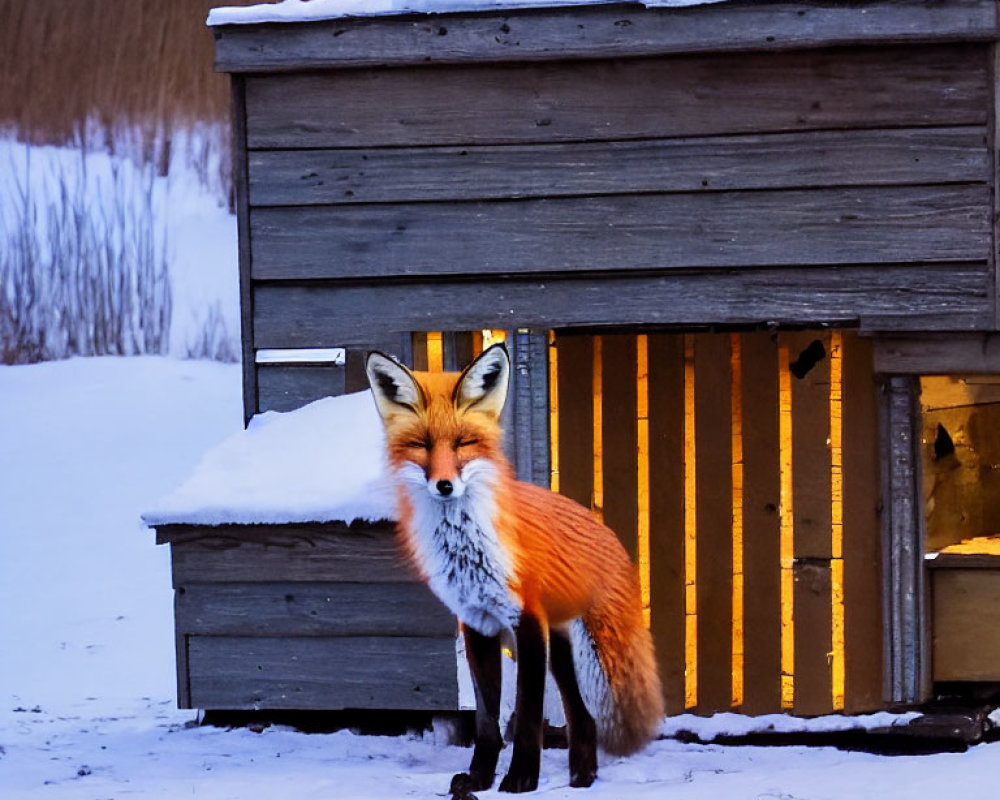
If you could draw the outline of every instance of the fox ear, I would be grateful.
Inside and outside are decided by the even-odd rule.
[[[467,367],[460,377],[453,394],[453,402],[460,411],[473,410],[490,414],[499,419],[505,405],[510,377],[510,361],[506,346],[501,342],[487,349]]]
[[[413,375],[406,367],[390,357],[378,351],[374,351],[368,354],[366,361],[366,371],[379,413],[385,422],[392,417],[401,414],[417,414],[423,409],[425,404],[423,392]]]

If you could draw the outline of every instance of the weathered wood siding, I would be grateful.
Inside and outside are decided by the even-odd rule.
[[[217,66],[234,73],[246,349],[347,346],[347,377],[247,366],[251,409],[289,408],[327,392],[361,387],[360,351],[375,346],[406,358],[409,332],[487,329],[836,323],[877,331],[987,331],[996,329],[994,257],[993,50],[997,24],[996,4],[978,0],[942,3],[873,0],[848,7],[804,3],[730,3],[686,9],[645,9],[632,5],[350,20],[298,25],[230,26],[217,30]]]
[[[986,127],[991,97],[987,46],[949,44],[916,48],[885,47],[572,62],[342,70],[245,77],[253,329],[255,347],[329,346],[414,330],[649,324],[848,322],[875,329],[985,329],[993,326],[991,171]]]
[[[158,528],[158,541],[171,545],[175,599],[175,619],[178,660],[178,701],[181,708],[222,709],[339,709],[348,708],[454,710],[458,704],[455,644],[456,620],[400,560],[390,525],[349,527],[332,525],[229,526],[215,527],[169,526]]]

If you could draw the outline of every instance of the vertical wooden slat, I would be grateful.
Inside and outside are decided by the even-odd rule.
[[[769,333],[753,333],[742,336],[743,435],[744,483],[743,487],[744,563],[744,699],[741,711],[751,714],[773,713],[781,710],[780,545],[780,494],[777,342]]]
[[[550,479],[549,469],[548,358],[548,331],[522,329],[515,332],[512,338],[508,340],[513,364],[512,384],[508,405],[513,407],[512,420],[513,424],[512,455],[518,479],[548,488]]]
[[[604,521],[619,537],[634,562],[638,559],[637,525],[638,521],[637,425],[636,410],[636,340],[634,335],[618,334],[603,336],[603,381],[603,429]]]
[[[698,679],[698,710],[708,713],[729,708],[731,703],[732,559],[731,407],[730,340],[726,334],[703,334],[696,337],[695,357],[697,549]]]
[[[482,336],[481,332],[458,332],[454,334],[452,342],[453,352],[453,356],[447,357],[446,360],[451,359],[455,365],[455,370],[463,370],[482,350],[481,344]],[[477,350],[476,343],[476,338],[478,336],[479,346]]]
[[[412,369],[416,371],[428,371],[427,332],[415,332],[411,334],[412,350]]]
[[[241,314],[241,341],[244,425],[258,411],[257,380],[253,323],[252,251],[250,233],[249,181],[248,173],[245,78],[238,75],[231,75],[231,110],[233,161],[232,165],[234,194],[238,226],[239,283]]]
[[[457,350],[459,334],[453,331],[443,331],[441,335],[442,371],[451,372],[457,371],[459,367],[458,354]]]
[[[585,506],[590,507],[593,485],[593,450],[592,341],[589,336],[569,335],[557,335],[556,344],[558,351],[559,368],[557,377],[560,402],[559,439],[560,492]]]
[[[874,380],[873,349],[871,340],[846,332],[843,339],[843,477],[844,507],[843,530],[845,615],[845,709],[849,714],[881,708],[883,696],[883,653],[881,597],[881,556],[879,522],[880,491],[877,387]]]
[[[732,522],[732,684],[731,706],[742,707],[745,693],[744,678],[745,597],[744,588],[744,539],[743,506],[744,473],[743,450],[742,343],[741,335],[733,332],[730,336],[730,360],[731,424],[730,428],[731,450]]]
[[[832,515],[829,397],[830,385],[830,336],[806,331],[782,336],[789,346],[792,376],[792,426],[795,581],[795,682],[794,711],[800,714],[822,714],[830,711],[832,678],[830,655],[832,643],[832,624],[830,574]]]
[[[882,488],[884,504],[881,520],[883,547],[883,593],[887,701],[895,703],[921,703],[929,697],[930,675],[925,599],[925,579],[923,559],[924,524],[921,509],[918,402],[919,388],[918,379],[910,374],[886,377],[880,391],[880,427],[882,466]]]
[[[648,338],[648,347],[650,523],[650,627],[657,649],[658,664],[666,702],[667,714],[677,714],[684,710],[685,668],[684,481],[684,336],[651,333]],[[560,361],[560,374],[564,368]]]

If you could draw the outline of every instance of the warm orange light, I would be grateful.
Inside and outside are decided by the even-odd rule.
[[[648,629],[650,623],[650,517],[649,476],[649,408],[648,385],[648,340],[646,335],[637,335],[636,342],[637,483],[638,504],[637,515],[637,541],[639,573],[644,622]]]
[[[603,371],[602,336],[593,336],[592,378],[593,408],[592,426],[593,430],[593,484],[591,504],[592,511],[599,520],[603,521]]]
[[[741,334],[732,334],[730,338],[731,411],[732,550],[732,703],[734,707],[742,705],[744,698],[744,578],[743,559],[744,553],[743,530],[743,444],[742,367]]]
[[[558,492],[560,488],[559,461],[559,404],[558,381],[558,349],[555,345],[555,331],[549,331],[549,346],[548,350],[549,360],[549,388],[550,458],[550,487],[552,491]]]
[[[426,332],[428,372],[439,372],[443,371],[443,341],[441,332]]]
[[[792,403],[791,374],[789,368],[789,352],[787,346],[780,346],[778,355],[779,365],[779,454],[780,476],[780,544],[781,660],[781,704],[783,709],[792,709],[794,705],[794,530],[792,480]]]
[[[485,329],[481,331],[482,339],[482,347],[484,350],[496,343],[506,341],[507,337],[507,331],[502,329],[496,330]]]
[[[685,704],[687,708],[696,707],[698,700],[697,671],[698,638],[696,577],[697,573],[696,459],[695,420],[695,340],[693,335],[684,335],[685,354],[684,359],[684,538],[685,616]]]
[[[843,534],[842,413],[843,385],[842,380],[842,355],[843,339],[841,331],[834,331],[831,336],[830,385],[829,407],[830,413],[831,491],[832,502],[831,513],[832,524],[831,541],[832,648],[831,657],[832,689],[832,706],[835,711],[843,710],[845,703],[845,620],[844,587]]]

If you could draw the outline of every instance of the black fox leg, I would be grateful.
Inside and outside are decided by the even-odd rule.
[[[569,752],[570,785],[574,787],[586,787],[591,785],[597,776],[597,746],[595,722],[584,703],[580,691],[574,667],[571,641],[565,633],[553,629],[550,633],[550,668],[561,694],[567,723]]]
[[[516,721],[512,759],[508,773],[501,783],[499,789],[505,792],[521,792],[532,791],[537,788],[540,765],[542,737],[543,709],[547,653],[546,635],[538,619],[526,613],[521,616],[516,632],[518,658],[517,677]]]
[[[503,743],[499,727],[499,713],[501,693],[501,649],[500,636],[486,637],[464,625],[463,629],[467,656],[476,696],[476,730],[473,756],[468,772],[456,774],[452,779],[450,791],[454,797],[461,798],[474,791],[487,789],[493,784],[499,752]]]

